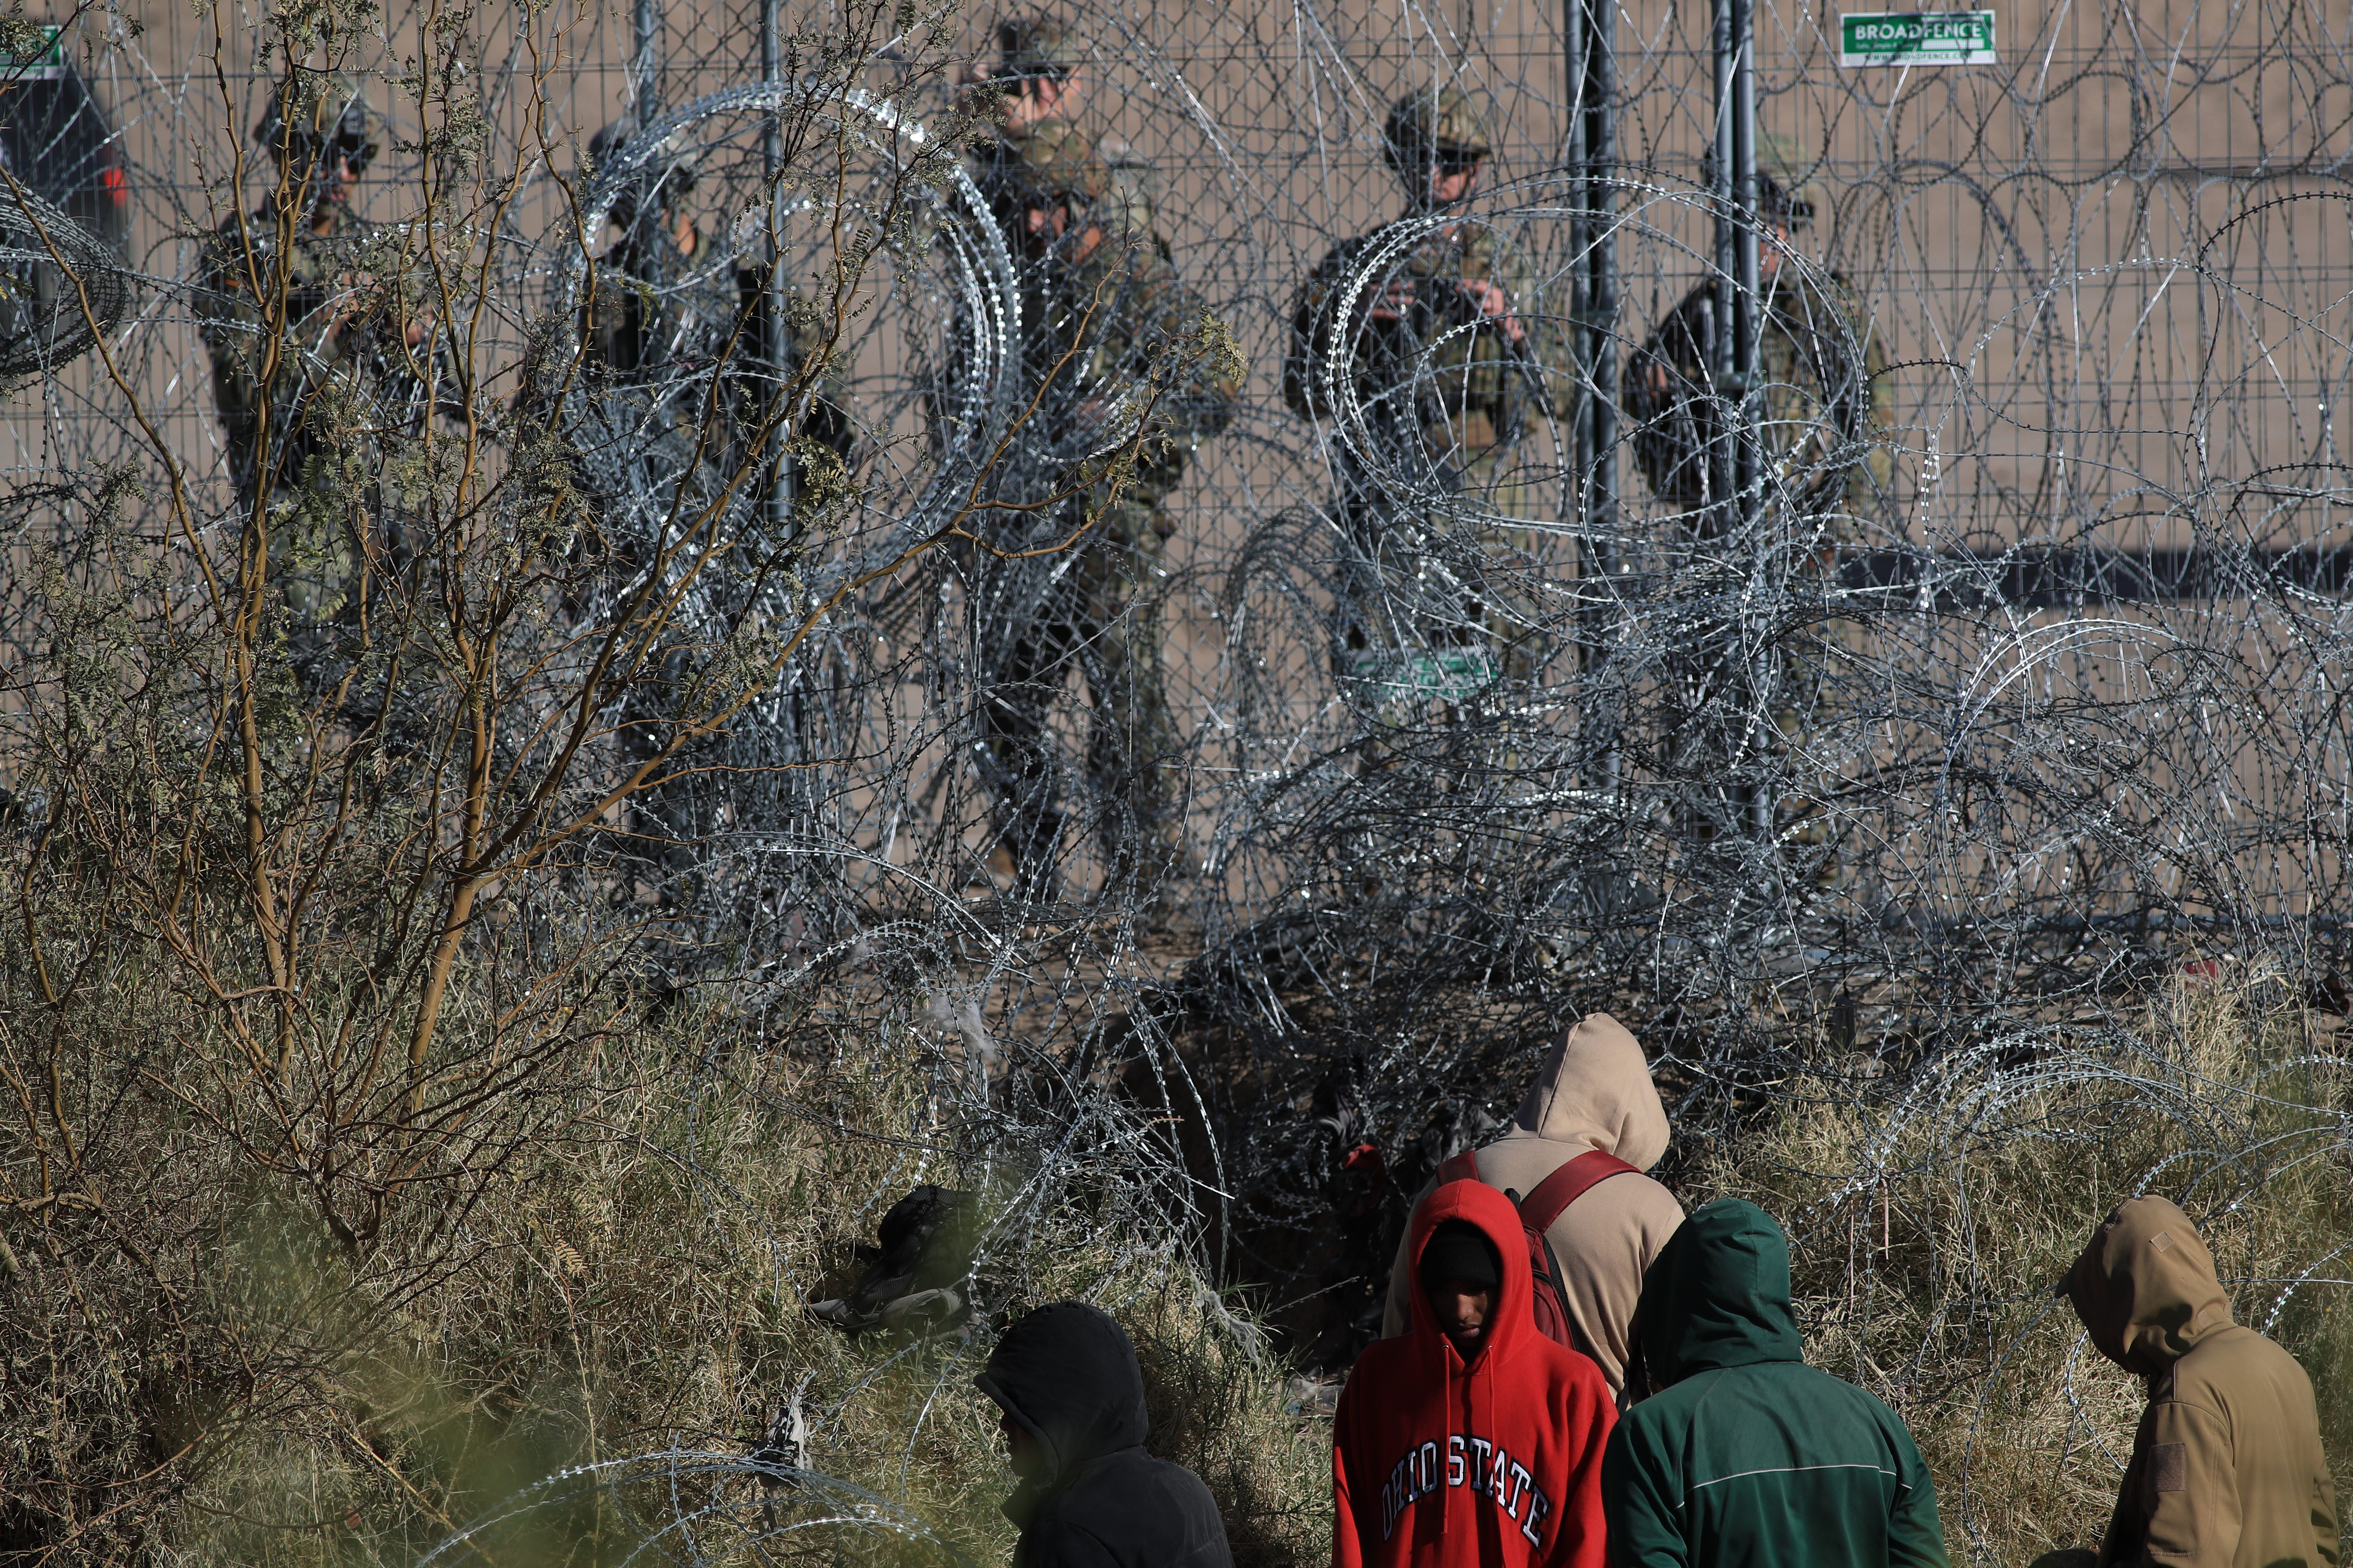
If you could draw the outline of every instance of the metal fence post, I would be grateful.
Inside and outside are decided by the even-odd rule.
[[[632,54],[637,122],[640,130],[652,124],[660,113],[660,46],[659,32],[662,17],[657,0],[635,0],[633,13],[633,47]]]
[[[1586,161],[1583,207],[1588,216],[1587,364],[1593,384],[1589,428],[1593,517],[1602,545],[1604,570],[1614,573],[1618,564],[1615,541],[1619,520],[1619,431],[1620,360],[1616,342],[1620,300],[1615,226],[1615,0],[1581,0],[1585,24],[1583,111]]]
[[[1614,0],[1571,0],[1568,31],[1571,113],[1570,149],[1573,223],[1572,321],[1577,366],[1584,379],[1572,454],[1580,531],[1580,567],[1588,604],[1582,639],[1583,670],[1591,679],[1605,667],[1610,612],[1620,563],[1616,542],[1619,521],[1618,409],[1620,361],[1616,341],[1619,290],[1614,220]],[[1595,784],[1614,792],[1620,767],[1615,705],[1596,695],[1588,708]]]
[[[1736,553],[1747,561],[1751,591],[1740,595],[1742,620],[1724,629],[1736,645],[1726,672],[1743,710],[1737,719],[1755,743],[1737,747],[1754,759],[1767,742],[1757,731],[1769,722],[1770,629],[1751,618],[1770,605],[1759,578],[1778,569],[1771,552],[1760,549],[1766,476],[1757,432],[1763,306],[1757,210],[1754,0],[1715,0],[1712,34],[1715,95],[1710,182],[1715,215],[1715,297],[1709,346],[1719,427],[1709,458],[1704,539],[1719,543],[1739,540]],[[1771,791],[1762,780],[1739,780],[1736,767],[1730,799],[1749,835],[1762,844],[1772,837],[1774,808]]]
[[[764,126],[763,147],[769,235],[760,349],[772,388],[768,410],[770,456],[762,508],[770,542],[780,540],[792,512],[789,441],[791,431],[787,365],[789,346],[778,180],[784,162],[782,114],[780,110],[768,114]],[[760,19],[761,71],[763,82],[777,83],[782,72],[779,0],[761,0]]]
[[[1757,162],[1754,0],[1728,0],[1733,12],[1734,59],[1731,129],[1737,279],[1733,350],[1736,401],[1730,426],[1734,444],[1737,533],[1753,545],[1746,552],[1753,576],[1769,579],[1783,568],[1779,551],[1764,547],[1767,507],[1765,466],[1759,438],[1763,383],[1761,348],[1765,299],[1762,287]],[[1773,686],[1771,628],[1752,617],[1767,614],[1778,595],[1754,591],[1744,597],[1751,617],[1744,627],[1749,722],[1757,743],[1749,749],[1761,759],[1771,742]],[[1746,789],[1749,833],[1762,846],[1773,837],[1775,804],[1769,777],[1760,777]],[[1753,583],[1757,590],[1771,586],[1769,581]]]
[[[1713,75],[1712,136],[1707,169],[1713,221],[1711,321],[1706,343],[1712,395],[1718,416],[1707,457],[1704,537],[1720,541],[1737,526],[1732,501],[1737,488],[1737,462],[1733,454],[1736,404],[1738,257],[1737,187],[1734,123],[1738,68],[1736,26],[1742,0],[1713,0],[1711,38]]]

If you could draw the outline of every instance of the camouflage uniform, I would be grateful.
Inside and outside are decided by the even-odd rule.
[[[1164,692],[1157,590],[1160,554],[1175,525],[1163,510],[1197,444],[1228,425],[1240,386],[1187,339],[1201,309],[1176,275],[1165,240],[1147,227],[1149,199],[1140,181],[1114,174],[1085,134],[1065,121],[1049,120],[984,150],[980,181],[1019,257],[1025,407],[1034,395],[1037,408],[1016,437],[1019,456],[997,478],[1000,500],[1071,493],[1039,515],[1008,513],[997,546],[1033,549],[1078,534],[1074,551],[1039,560],[979,563],[986,586],[981,645],[994,659],[982,711],[982,736],[997,801],[997,829],[1028,890],[1048,888],[1061,823],[1047,718],[1071,662],[1085,674],[1092,708],[1084,769],[1103,810],[1099,831],[1114,870],[1155,874],[1180,853],[1173,783],[1179,743]],[[1122,398],[1151,395],[1150,433],[1120,483],[1106,460],[1128,446],[1111,421]],[[1030,208],[1061,206],[1071,214],[1065,238],[1047,248],[1030,242],[1024,227]]]
[[[700,229],[677,213],[697,181],[691,155],[676,151],[648,170],[644,188],[624,194],[607,213],[622,236],[596,266],[581,316],[583,353],[587,363],[586,426],[570,432],[583,490],[626,574],[652,559],[663,536],[702,526],[706,508],[725,504],[734,515],[712,531],[740,541],[742,577],[752,579],[786,542],[748,526],[762,504],[762,474],[744,474],[778,385],[790,385],[824,347],[822,339],[787,318],[779,333],[782,364],[765,363],[769,299],[765,271],[713,258]],[[718,816],[725,774],[691,772],[631,796],[632,830],[671,874],[691,868],[694,846]],[[670,741],[669,714],[692,655],[681,648],[623,707],[625,746],[635,762],[659,755]],[[839,373],[828,364],[796,430],[848,461],[852,432],[838,398]],[[599,132],[588,148],[592,163],[610,159],[626,145],[628,129],[617,123]],[[811,454],[804,452],[784,466],[787,499],[808,492]],[[711,763],[715,737],[671,758],[669,765],[688,770]],[[710,626],[684,626],[681,635],[691,644],[717,635]],[[714,563],[705,584],[717,587],[729,579],[724,565]]]
[[[1416,205],[1407,217],[1337,245],[1308,276],[1294,304],[1283,374],[1285,402],[1303,417],[1330,419],[1341,414],[1333,394],[1364,412],[1372,450],[1344,439],[1335,455],[1339,516],[1356,556],[1344,580],[1340,663],[1357,676],[1397,657],[1381,651],[1417,642],[1464,647],[1464,654],[1419,653],[1408,685],[1484,686],[1498,674],[1486,622],[1507,595],[1491,587],[1478,561],[1457,559],[1460,603],[1427,605],[1430,626],[1382,627],[1383,573],[1420,574],[1430,540],[1456,531],[1445,497],[1462,496],[1483,523],[1475,558],[1504,557],[1507,576],[1535,564],[1524,531],[1493,526],[1494,516],[1525,515],[1534,503],[1523,448],[1533,428],[1572,395],[1568,349],[1525,259],[1488,226],[1468,223],[1428,229],[1368,281],[1357,276],[1366,260],[1398,240],[1402,225],[1429,228],[1431,176],[1442,159],[1472,163],[1490,152],[1490,138],[1467,96],[1448,86],[1400,99],[1385,126],[1386,153]],[[1507,653],[1504,668],[1524,676],[1531,666],[1525,648]],[[1487,284],[1501,291],[1501,314],[1482,303]]]
[[[334,472],[350,456],[352,432],[383,419],[385,382],[413,368],[380,300],[364,300],[346,281],[364,270],[363,249],[374,237],[332,191],[344,163],[359,173],[374,154],[366,102],[355,86],[332,78],[281,90],[255,135],[275,156],[281,185],[250,217],[231,216],[208,241],[194,311],[211,362],[215,402],[237,496],[269,528],[269,571],[300,628],[352,616],[351,595],[366,549],[356,529],[374,508],[365,480],[339,484]]]
[[[1802,531],[1797,542],[1809,552],[1800,571],[1835,571],[1837,551],[1861,542],[1861,522],[1882,511],[1891,494],[1893,389],[1880,342],[1847,279],[1783,261],[1767,288],[1759,336],[1759,378],[1755,439],[1764,468],[1767,522],[1784,517]],[[1712,392],[1718,343],[1717,301],[1714,284],[1704,282],[1686,295],[1627,364],[1625,401],[1637,462],[1660,500],[1684,513],[1683,525],[1701,539],[1717,538],[1731,526],[1731,517],[1713,505],[1733,459],[1722,399]],[[1820,681],[1855,637],[1854,624],[1832,619],[1786,637],[1769,689],[1750,694],[1770,712],[1784,748],[1794,747],[1810,731]],[[1787,139],[1762,135],[1758,148],[1758,213],[1795,234],[1810,226],[1818,201],[1803,184],[1811,159]],[[1846,875],[1809,798],[1785,789],[1772,803],[1775,829],[1786,849],[1814,855],[1814,881],[1831,887]],[[1738,671],[1702,663],[1686,679],[1694,691],[1748,680],[1745,658]]]
[[[674,207],[695,188],[694,162],[681,153],[648,175],[652,190],[616,203],[608,216],[623,235],[596,268],[596,286],[582,307],[583,351],[602,380],[650,395],[689,450],[698,447],[720,487],[752,453],[754,436],[765,421],[767,389],[792,383],[824,349],[824,334],[787,314],[777,333],[781,364],[767,366],[767,316],[771,304],[761,268],[714,263],[706,255],[703,238],[690,220],[684,226],[693,241],[691,254],[680,241]],[[796,433],[847,456],[850,447],[849,421],[839,405],[839,368],[828,364]],[[623,128],[609,125],[591,142],[591,160],[611,158],[627,141]],[[720,377],[719,426],[706,433],[699,427],[711,407],[704,377]]]
[[[1768,287],[1759,337],[1760,394],[1756,437],[1766,467],[1767,497],[1784,497],[1806,516],[1834,509],[1861,517],[1876,512],[1893,473],[1886,435],[1893,416],[1893,390],[1880,342],[1846,278],[1783,264]],[[1723,463],[1723,403],[1712,391],[1717,343],[1717,299],[1713,282],[1704,282],[1688,293],[1630,361],[1624,384],[1636,459],[1658,498],[1681,510],[1700,514],[1711,500],[1710,456]],[[1806,167],[1798,148],[1780,138],[1759,138],[1759,213],[1796,232],[1810,226],[1815,205],[1798,183]],[[1852,542],[1852,523],[1831,521],[1832,542]]]

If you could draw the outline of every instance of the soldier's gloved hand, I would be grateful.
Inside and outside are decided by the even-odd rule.
[[[1525,342],[1525,331],[1503,288],[1490,279],[1457,279],[1453,286],[1456,291],[1473,305],[1482,317],[1497,321],[1515,346]],[[1367,311],[1367,321],[1383,324],[1398,323],[1418,298],[1416,280],[1410,278],[1390,279]]]
[[[1507,294],[1501,286],[1490,279],[1461,279],[1456,285],[1458,291],[1476,307],[1483,317],[1500,322],[1508,339],[1516,346],[1525,341],[1525,328],[1518,320]]]
[[[1375,299],[1367,311],[1367,321],[1386,324],[1393,324],[1401,321],[1404,312],[1411,307],[1417,297],[1415,280],[1410,278],[1392,278]]]

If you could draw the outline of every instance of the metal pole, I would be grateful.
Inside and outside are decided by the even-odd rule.
[[[1719,437],[1710,456],[1706,537],[1721,543],[1737,541],[1735,550],[1756,571],[1771,571],[1758,539],[1764,472],[1756,433],[1762,325],[1756,175],[1753,0],[1715,0],[1713,36],[1715,96],[1711,183],[1715,209],[1715,296],[1710,345]],[[1758,743],[1741,747],[1749,762],[1735,769],[1731,801],[1748,833],[1760,843],[1770,840],[1774,807],[1768,787],[1738,775],[1752,772],[1764,742],[1755,731],[1771,721],[1760,710],[1769,701],[1769,653],[1759,627],[1746,624],[1726,629],[1738,644],[1731,674],[1743,699],[1740,721]],[[1745,603],[1760,604],[1764,595],[1743,595]]]
[[[784,163],[782,118],[780,111],[768,115],[764,127],[764,165],[768,200],[769,247],[761,320],[760,350],[773,390],[767,411],[770,458],[762,510],[770,541],[780,540],[792,512],[790,458],[786,447],[790,436],[789,411],[786,402],[790,384],[786,287],[777,179]],[[779,0],[761,0],[760,34],[762,80],[773,84],[780,79],[782,68]]]
[[[660,113],[660,81],[659,29],[661,17],[657,0],[635,0],[633,17],[633,73],[635,77],[637,122],[640,130],[650,125]]]
[[[1586,642],[1588,672],[1597,672],[1606,661],[1607,638],[1620,563],[1616,542],[1619,521],[1619,425],[1620,361],[1616,341],[1619,293],[1614,225],[1614,0],[1574,0],[1571,29],[1573,142],[1577,153],[1578,274],[1584,309],[1576,316],[1579,357],[1587,385],[1577,431],[1585,565],[1591,602]],[[1590,710],[1598,742],[1596,772],[1600,788],[1615,791],[1620,770],[1615,707],[1597,700]]]
[[[1737,391],[1736,415],[1732,423],[1736,464],[1736,528],[1754,572],[1768,574],[1778,569],[1778,552],[1767,548],[1762,526],[1766,518],[1765,469],[1759,438],[1763,381],[1761,359],[1763,305],[1757,205],[1754,16],[1755,0],[1731,0],[1734,26],[1734,69],[1731,124],[1738,285],[1734,328],[1734,372]],[[1772,652],[1766,628],[1752,625],[1747,629],[1749,719],[1758,742],[1750,753],[1763,762],[1777,727],[1772,710]],[[1769,845],[1774,833],[1775,802],[1769,778],[1760,767],[1758,780],[1746,791],[1750,833],[1759,845]],[[1770,595],[1751,594],[1746,602],[1761,606],[1769,602]]]
[[[778,81],[782,69],[782,52],[778,0],[760,0],[760,43],[762,80],[769,85]],[[764,130],[764,164],[770,180],[780,171],[782,161],[782,128],[780,113],[771,113],[766,119]]]
[[[1695,531],[1704,552],[1721,552],[1734,527],[1731,497],[1736,482],[1732,435],[1737,414],[1733,395],[1734,357],[1732,324],[1736,308],[1736,238],[1732,124],[1735,66],[1733,0],[1712,0],[1713,116],[1706,173],[1713,216],[1712,277],[1704,347],[1710,395],[1702,509]],[[1712,628],[1717,647],[1702,652],[1693,664],[1692,698],[1706,692],[1728,662],[1721,644],[1735,634],[1728,628]],[[1734,757],[1734,735],[1719,727],[1704,739],[1707,770],[1723,779]],[[1746,791],[1736,779],[1724,780],[1726,815],[1746,818]]]
[[[1563,302],[1570,326],[1569,345],[1577,366],[1581,372],[1585,359],[1581,330],[1586,312],[1588,279],[1583,276],[1582,264],[1590,237],[1590,226],[1581,207],[1589,168],[1584,97],[1588,74],[1585,58],[1585,0],[1567,0],[1564,18],[1565,73],[1569,110],[1562,163],[1568,182],[1569,213],[1567,227],[1571,257],[1578,259],[1567,276],[1567,297]],[[1567,498],[1571,517],[1586,517],[1589,509],[1589,386],[1582,386],[1570,429]],[[1581,536],[1580,552],[1590,551],[1590,538]]]
[[[1738,522],[1745,528],[1756,519],[1763,474],[1755,439],[1761,330],[1760,261],[1757,211],[1753,16],[1755,0],[1727,0],[1733,25],[1732,110],[1729,122],[1736,280],[1732,343],[1737,416],[1733,421]]]
[[[1735,336],[1732,327],[1737,311],[1737,222],[1734,207],[1736,195],[1733,121],[1736,71],[1735,13],[1740,0],[1714,0],[1711,35],[1714,82],[1712,140],[1708,172],[1714,217],[1713,271],[1714,294],[1706,344],[1716,417],[1707,461],[1704,537],[1718,541],[1731,531],[1733,520],[1729,503],[1736,486],[1733,430],[1736,422]]]
[[[1615,234],[1615,0],[1585,0],[1588,26],[1586,110],[1588,178],[1586,205],[1593,229],[1589,253],[1588,360],[1592,380],[1593,530],[1601,541],[1600,564],[1605,578],[1614,580],[1620,564],[1616,542],[1620,525],[1619,429],[1620,362],[1617,341],[1620,296]],[[1621,763],[1615,733],[1620,717],[1612,708],[1605,770],[1608,788],[1617,788]]]
[[[1615,87],[1614,44],[1615,0],[1584,0],[1586,20],[1584,116],[1586,123],[1587,187],[1584,205],[1589,225],[1588,363],[1592,378],[1592,455],[1596,530],[1602,540],[1605,569],[1614,572],[1618,563],[1614,541],[1618,525],[1620,361],[1616,343],[1620,293],[1615,234]]]
[[[1589,581],[1599,571],[1597,542],[1592,531],[1592,400],[1583,330],[1589,300],[1583,263],[1590,240],[1590,226],[1583,206],[1589,165],[1584,100],[1588,73],[1585,57],[1585,0],[1566,0],[1564,17],[1564,62],[1569,113],[1562,161],[1568,185],[1567,240],[1574,261],[1567,279],[1567,298],[1561,301],[1567,319],[1567,345],[1579,384],[1568,427],[1568,466],[1564,487],[1566,515],[1578,526],[1577,548],[1579,578]],[[1588,608],[1578,639],[1580,670],[1590,671],[1599,663],[1597,616]]]

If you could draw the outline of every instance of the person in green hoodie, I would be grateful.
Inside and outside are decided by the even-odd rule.
[[[1636,1315],[1637,1341],[1651,1394],[1620,1417],[1603,1458],[1602,1489],[1610,1568],[1947,1568],[1932,1480],[1907,1428],[1889,1407],[1864,1391],[1806,1364],[1793,1310],[1787,1237],[1769,1215],[1746,1202],[1722,1199],[1693,1212],[1647,1269]]]

